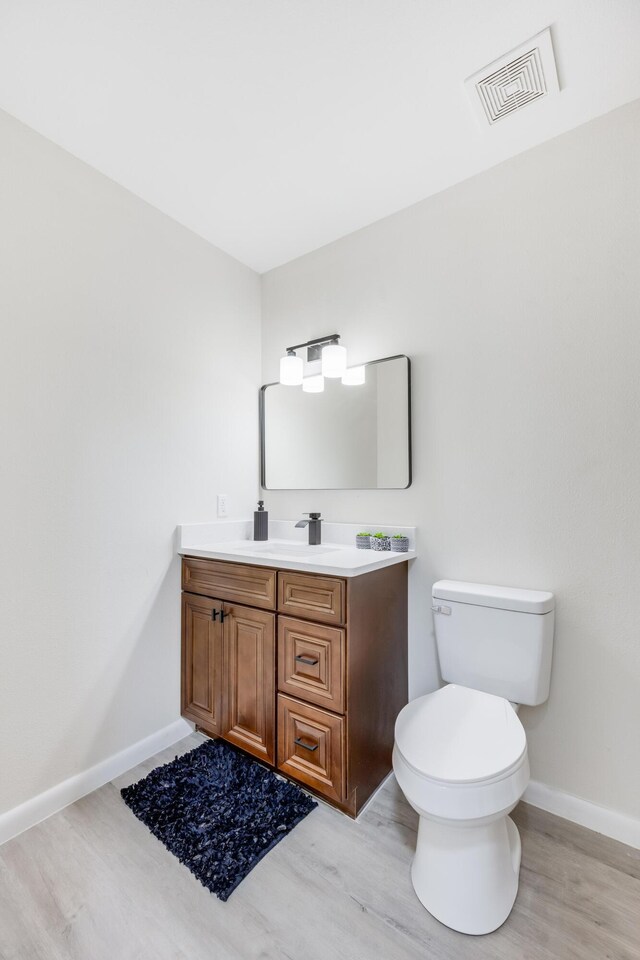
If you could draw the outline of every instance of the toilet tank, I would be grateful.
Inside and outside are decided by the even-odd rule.
[[[442,580],[435,583],[432,590],[435,631],[442,678],[446,681],[500,696],[519,704],[536,705],[548,699],[554,634],[555,599],[553,593],[456,581]]]

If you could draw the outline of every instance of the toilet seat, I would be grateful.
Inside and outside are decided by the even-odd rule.
[[[525,731],[516,713],[506,699],[459,685],[449,684],[434,692],[410,702],[401,712],[397,719],[395,733],[396,747],[406,763],[420,776],[444,785],[459,786],[485,783],[507,777],[522,763],[527,747]]]
[[[450,683],[439,690],[411,702],[403,708],[396,722],[393,768],[398,782],[409,802],[419,814],[441,822],[474,823],[492,819],[512,809],[522,796],[529,780],[529,765],[525,731],[510,703],[503,698]]]

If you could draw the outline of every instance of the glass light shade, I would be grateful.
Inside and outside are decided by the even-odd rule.
[[[322,350],[322,373],[325,377],[332,378],[338,378],[342,377],[346,369],[347,359],[347,349],[337,344],[331,344],[326,346]]]
[[[363,364],[346,369],[342,377],[342,383],[345,385],[361,385],[365,383],[365,368]]]
[[[302,384],[303,380],[303,359],[291,353],[284,356],[280,359],[280,383],[284,385],[298,386]]]
[[[304,392],[311,393],[319,393],[324,391],[324,377],[322,374],[318,374],[304,378],[302,382],[302,388]]]

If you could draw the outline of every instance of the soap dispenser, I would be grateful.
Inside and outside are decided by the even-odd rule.
[[[264,510],[264,501],[260,500],[258,503],[258,510],[254,512],[254,541],[266,541],[268,538],[268,512]]]

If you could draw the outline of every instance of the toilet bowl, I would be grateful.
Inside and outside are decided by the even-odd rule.
[[[519,832],[508,815],[521,798],[530,777],[525,732],[510,703],[503,698],[452,684],[407,704],[397,719],[393,763],[395,776],[408,802],[420,816],[417,844],[411,874],[415,893],[429,912],[447,926],[467,934],[486,934],[498,928],[508,917],[516,897],[520,862]]]
[[[526,736],[513,703],[539,704],[548,698],[553,640],[555,599],[552,593],[453,581],[440,581],[432,587],[435,633],[444,687],[410,702],[397,717],[392,766],[399,786],[420,818],[411,878],[418,899],[434,917],[458,932],[477,935],[490,933],[507,920],[517,895],[521,852],[519,833],[509,814],[524,794],[530,776]]]

